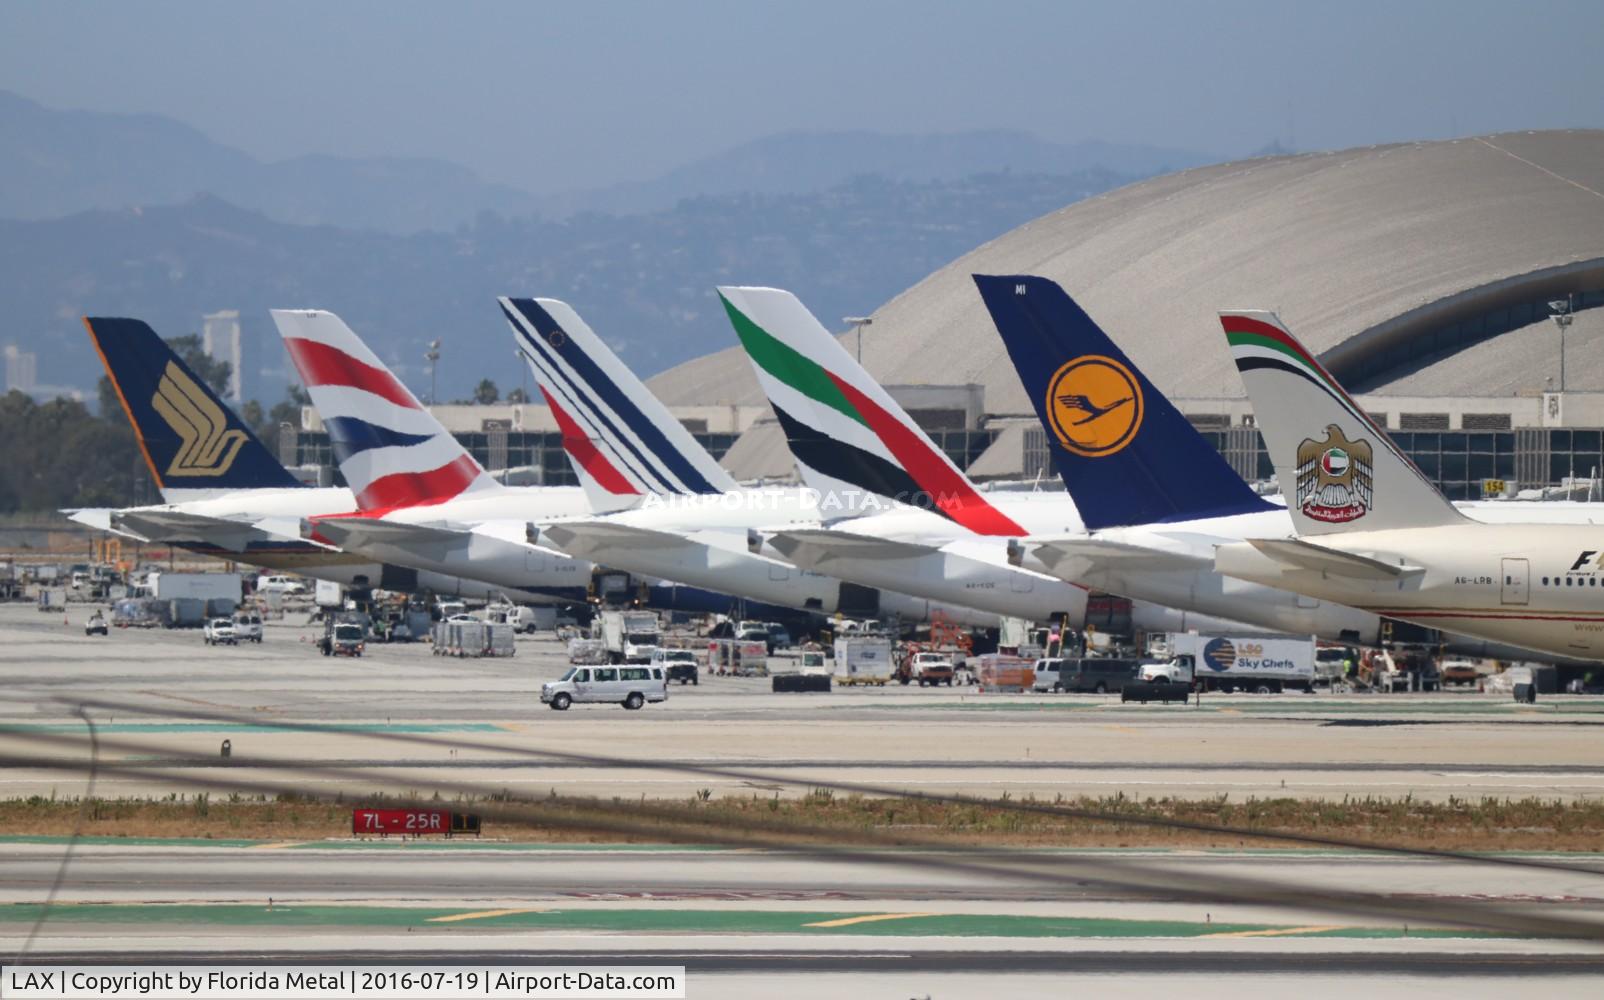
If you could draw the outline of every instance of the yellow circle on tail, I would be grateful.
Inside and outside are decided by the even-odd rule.
[[[1049,381],[1045,408],[1051,428],[1062,446],[1073,453],[1088,457],[1104,457],[1121,451],[1133,440],[1142,422],[1144,410],[1140,385],[1130,369],[1120,362],[1106,356],[1086,355],[1067,362],[1058,369]]]

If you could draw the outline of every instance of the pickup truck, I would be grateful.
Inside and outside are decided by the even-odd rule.
[[[699,686],[699,668],[696,653],[687,649],[665,649],[659,648],[652,655],[651,666],[663,668],[666,681],[670,682],[677,681],[683,685],[688,683]]]
[[[907,666],[910,678],[922,686],[952,686],[954,682],[955,668],[950,658],[945,654],[933,652],[922,652],[914,654]]]
[[[236,645],[238,641],[234,621],[230,618],[219,618],[208,618],[203,627],[203,639],[207,645],[214,645],[223,644]]]

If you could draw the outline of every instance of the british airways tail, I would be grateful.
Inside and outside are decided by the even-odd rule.
[[[601,512],[629,507],[648,494],[721,494],[738,488],[734,480],[567,303],[555,299],[502,297],[497,300],[560,428],[564,447],[595,511]]]
[[[1442,495],[1271,312],[1231,311],[1219,314],[1232,355],[1246,387],[1298,534],[1315,535],[1354,531],[1428,527],[1461,523],[1466,519]]]
[[[133,429],[156,484],[168,502],[202,498],[233,490],[302,487],[251,431],[147,324],[137,319],[85,317],[85,325]]]
[[[980,535],[1021,536],[1026,531],[980,494],[956,465],[789,291],[758,287],[719,287],[719,292],[727,313],[782,428],[804,482],[824,495],[837,497],[840,509],[852,509],[852,495],[866,493],[926,508]]]
[[[1272,506],[1259,497],[1056,282],[1037,276],[977,276],[973,277],[1045,430],[1054,463],[1089,529],[1252,512]]]
[[[272,310],[272,314],[288,352],[326,427],[339,468],[363,512],[435,504],[469,493],[503,489],[335,313],[319,310]]]

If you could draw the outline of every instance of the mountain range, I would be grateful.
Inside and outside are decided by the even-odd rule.
[[[760,137],[644,180],[569,192],[531,192],[485,181],[467,167],[439,159],[392,157],[347,158],[316,154],[268,163],[215,141],[193,127],[164,116],[50,109],[15,93],[0,91],[0,218],[39,220],[96,208],[113,209],[174,203],[209,194],[282,222],[407,233],[425,229],[450,230],[486,211],[508,216],[539,214],[553,219],[592,211],[627,214],[665,210],[684,198],[742,193],[795,194],[824,190],[861,174],[901,181],[953,180],[994,170],[1065,176],[1093,168],[1142,177],[1214,161],[1219,158],[1178,149],[1097,142],[1053,143],[1025,132],[996,130],[935,134],[889,134],[861,131],[790,132]]]
[[[1052,143],[1015,131],[902,136],[859,132],[787,133],[760,138],[645,181],[570,193],[532,193],[486,182],[466,168],[442,160],[315,156],[265,163],[167,117],[47,109],[15,94],[0,92],[0,338],[38,355],[38,383],[92,390],[100,369],[78,320],[83,315],[139,316],[168,336],[195,331],[208,311],[239,309],[245,337],[245,391],[270,403],[281,396],[286,373],[267,308],[312,306],[336,310],[416,387],[424,376],[421,355],[429,339],[446,341],[439,376],[441,398],[461,398],[481,377],[499,378],[505,391],[523,380],[493,300],[496,295],[551,295],[568,299],[643,377],[729,344],[730,332],[712,290],[716,283],[768,283],[793,288],[823,318],[867,313],[950,260],[1030,219],[1145,176],[1213,158],[1159,147]]]

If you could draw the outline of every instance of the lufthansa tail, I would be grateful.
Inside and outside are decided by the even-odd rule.
[[[1244,513],[1266,509],[1272,505],[1260,498],[1057,283],[1038,276],[973,276],[1045,431],[1054,463],[1089,529]]]
[[[1439,492],[1272,312],[1227,310],[1219,314],[1234,360],[1249,394],[1295,526],[1300,535],[1422,527],[1462,523],[1465,519]]]
[[[137,319],[86,317],[84,322],[138,440],[156,484],[168,502],[200,498],[233,490],[301,487],[251,431],[147,324]]]

